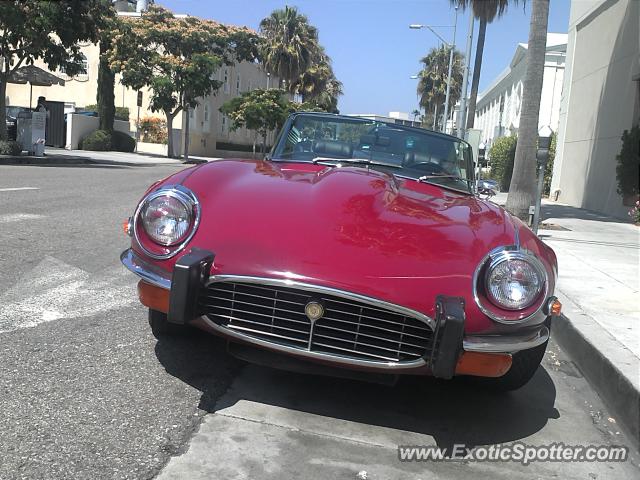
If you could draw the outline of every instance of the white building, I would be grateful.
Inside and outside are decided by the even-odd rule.
[[[381,122],[392,123],[400,124],[410,126],[421,127],[422,125],[419,117],[415,117],[405,112],[389,112],[388,116],[381,115],[375,114],[349,114],[349,116],[359,117]]]
[[[552,195],[557,194],[560,202],[625,218],[628,207],[623,206],[623,199],[617,192],[616,157],[622,147],[621,136],[623,131],[640,123],[640,2],[636,0],[572,0],[571,6],[567,55],[567,66],[560,112],[560,125],[551,188]]]
[[[487,89],[478,95],[474,128],[482,130],[481,139],[485,144],[490,145],[497,138],[518,132],[522,101],[523,84],[526,68],[527,44],[519,43],[516,49],[509,66],[493,81]],[[539,127],[547,125],[555,132],[558,128],[560,104],[564,74],[568,34],[550,33],[547,36],[547,46],[539,120]]]

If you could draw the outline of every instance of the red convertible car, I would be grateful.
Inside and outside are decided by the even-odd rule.
[[[336,372],[359,371],[377,374],[411,374],[450,378],[457,375],[485,377],[480,381],[503,391],[519,388],[533,376],[543,356],[550,333],[550,320],[562,307],[553,295],[557,272],[556,255],[520,221],[495,204],[479,199],[475,192],[474,163],[470,145],[454,137],[417,128],[331,114],[295,113],[287,120],[271,153],[261,160],[236,159],[215,161],[185,169],[151,186],[124,227],[133,242],[120,258],[126,267],[141,278],[137,286],[140,300],[149,310],[149,322],[156,337],[195,327],[226,338],[231,352],[243,358],[286,368]]]

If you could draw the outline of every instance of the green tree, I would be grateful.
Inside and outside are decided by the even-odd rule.
[[[431,49],[427,56],[421,59],[423,67],[418,76],[419,80],[417,90],[420,106],[428,112],[433,112],[434,118],[434,128],[437,129],[437,125],[438,113],[446,100],[446,93],[448,77],[448,72],[450,52],[450,48],[446,46],[436,47]],[[452,70],[449,104],[450,113],[460,97],[463,77],[463,55],[458,51],[454,49],[454,58]]]
[[[517,4],[519,0],[449,0],[453,5],[461,7],[465,9],[470,6],[473,14],[479,21],[479,30],[475,56],[470,96],[467,110],[466,129],[473,128],[474,124],[477,98],[484,48],[487,24],[493,22],[498,17],[502,16],[505,12],[509,4]]]
[[[255,157],[257,137],[262,136],[262,154],[266,149],[267,134],[271,131],[280,128],[293,108],[291,103],[285,97],[285,91],[278,89],[256,89],[245,93],[228,101],[219,110],[231,119],[231,129],[235,130],[244,127],[255,132],[253,147],[253,152]]]
[[[32,64],[38,59],[42,59],[51,71],[62,68],[71,76],[83,72],[82,62],[83,58],[78,42],[97,41],[101,23],[111,7],[109,3],[102,0],[61,0],[56,2],[39,0],[24,0],[20,1],[0,1],[0,139],[6,139],[6,88],[10,75],[22,66]]]
[[[114,8],[108,8],[109,15],[105,15],[105,20],[102,27],[99,31],[99,62],[97,84],[97,109],[99,116],[99,129],[104,131],[113,132],[114,128],[114,120],[116,116],[115,97],[114,93],[115,87],[115,73],[110,64],[110,56],[112,48],[113,36],[121,29],[121,22],[119,18],[116,14]],[[111,0],[101,0],[104,2],[111,6]]]
[[[151,91],[150,105],[152,112],[163,112],[167,120],[168,144],[168,156],[174,156],[172,128],[174,119],[178,113],[196,107],[199,98],[212,94],[223,84],[213,78],[215,73],[222,64],[230,65],[237,61],[253,61],[258,55],[259,36],[246,28],[233,27],[195,17],[175,17],[170,11],[158,6],[153,6],[138,18],[123,19],[123,28],[114,36],[111,67],[122,73],[122,84],[137,90],[147,86]],[[188,114],[185,123],[185,162],[188,158]]]
[[[297,93],[299,78],[322,56],[319,45],[317,29],[309,23],[306,16],[299,13],[296,7],[285,6],[284,9],[275,10],[260,22],[260,31],[264,40],[261,50],[262,61],[268,71],[278,76],[286,82],[287,90],[293,94]]]
[[[511,213],[526,221],[528,215],[529,206],[534,204],[537,187],[536,174],[537,168],[536,153],[537,147],[539,114],[546,50],[546,43],[549,7],[549,0],[532,0],[532,6],[527,57],[527,63],[523,86],[522,104],[513,174],[506,207]]]
[[[513,172],[515,154],[518,138],[514,135],[506,137],[501,137],[495,140],[488,153],[490,161],[491,169],[490,176],[499,183],[501,191],[505,192],[509,190],[511,179]]]

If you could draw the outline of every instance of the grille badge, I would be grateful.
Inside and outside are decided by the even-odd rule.
[[[313,300],[308,302],[305,306],[305,313],[307,317],[312,323],[322,318],[324,314],[324,308],[322,304],[317,301]]]

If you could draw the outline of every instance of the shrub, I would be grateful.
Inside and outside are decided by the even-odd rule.
[[[79,146],[80,149],[94,151],[110,151],[112,147],[111,143],[112,141],[111,135],[109,132],[102,130],[96,130],[86,136],[80,141]]]
[[[553,171],[553,167],[556,151],[557,139],[557,135],[554,133],[552,136],[549,152],[549,158],[546,167],[544,175],[543,192],[543,196],[549,196],[550,194],[551,183]]]
[[[111,143],[113,151],[128,152],[132,152],[135,150],[136,142],[134,138],[127,134],[123,132],[117,131],[112,131]]]
[[[128,107],[119,107],[115,106],[115,119],[120,120],[129,121],[130,116],[130,112]],[[96,104],[84,106],[84,111],[91,111],[98,112],[98,107]]]
[[[622,137],[622,147],[620,152],[617,156],[617,161],[616,174],[618,186],[617,191],[620,195],[627,196],[631,196],[638,195],[639,191],[638,180],[640,176],[640,124],[628,130],[624,131]]]
[[[168,138],[166,122],[164,119],[157,117],[152,117],[148,116],[142,118],[138,123],[137,127],[140,133],[141,141],[152,143],[158,143],[165,144],[168,142]]]
[[[115,119],[120,120],[129,121],[130,117],[130,112],[128,107],[115,107]]]
[[[22,151],[22,146],[18,142],[10,140],[0,140],[0,155],[4,155],[19,156]]]
[[[501,137],[496,140],[489,151],[489,155],[491,167],[491,178],[498,181],[501,191],[505,192],[509,190],[511,179],[513,172],[515,154],[517,142],[517,136],[513,135],[508,137]]]

